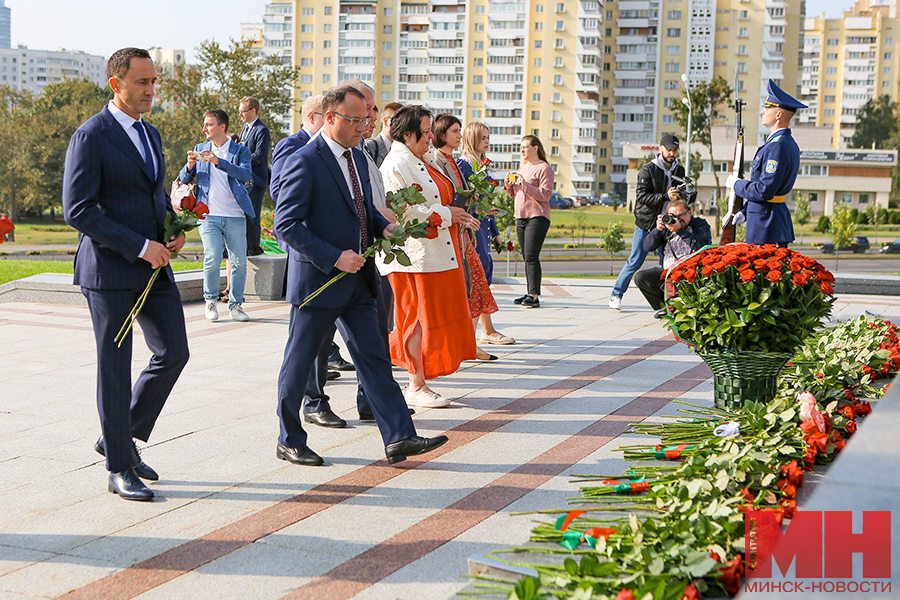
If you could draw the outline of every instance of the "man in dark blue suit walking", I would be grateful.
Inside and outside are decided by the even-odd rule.
[[[290,246],[287,299],[292,304],[288,340],[278,386],[278,411],[281,429],[276,457],[298,464],[321,465],[324,461],[308,447],[300,416],[306,382],[319,349],[336,320],[348,344],[360,381],[368,393],[372,411],[381,432],[389,464],[436,449],[447,441],[446,435],[428,439],[417,435],[402,394],[391,373],[391,366],[378,330],[375,297],[379,281],[373,260],[361,256],[377,236],[391,233],[393,227],[373,206],[367,162],[358,147],[368,121],[364,94],[345,85],[327,93],[323,102],[324,123],[322,134],[284,162],[275,215],[276,236]],[[298,305],[341,271],[348,273],[303,308]]]
[[[66,222],[83,234],[75,260],[74,284],[80,285],[89,305],[96,340],[98,371],[97,398],[102,434],[94,449],[106,456],[110,491],[130,500],[151,500],[154,494],[139,478],[158,480],[158,474],[141,460],[133,439],[147,441],[168,396],[189,357],[181,299],[169,263],[170,255],[183,247],[185,237],[164,241],[164,220],[172,209],[164,188],[165,168],[159,132],[140,118],[151,110],[157,71],[146,49],[126,48],[115,52],[108,61],[107,77],[115,99],[73,133],[66,156],[63,187],[63,207]],[[137,320],[153,356],[132,389],[131,382],[132,339],[128,337],[120,349],[113,340],[155,271],[163,267]]]
[[[263,253],[260,243],[261,231],[261,220],[262,203],[266,188],[269,184],[270,173],[269,168],[269,152],[271,145],[271,139],[270,132],[266,124],[258,118],[260,103],[255,97],[244,97],[239,104],[239,115],[245,124],[242,129],[240,137],[241,143],[249,149],[251,154],[251,160],[252,178],[245,183],[254,212],[254,216],[247,215],[246,221],[247,233],[247,256],[255,256]]]

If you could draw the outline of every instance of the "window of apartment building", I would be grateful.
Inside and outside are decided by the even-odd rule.
[[[887,75],[891,73],[891,68],[889,67],[884,67],[883,70],[883,74]]]
[[[482,111],[480,110],[472,110],[471,112],[472,118],[473,120],[482,118]]]
[[[483,82],[483,76],[481,75],[477,75],[473,76],[473,84],[478,85],[482,84]]]
[[[738,45],[737,55],[741,56],[745,56],[748,54],[746,45]]]
[[[323,57],[323,66],[329,66],[332,64],[332,60],[330,56],[325,56],[327,57]]]
[[[556,13],[562,13],[566,12],[566,7],[565,3],[557,3],[556,8]]]
[[[824,96],[824,101],[827,102],[835,102],[836,100],[836,96],[832,95],[828,95]]]
[[[383,92],[381,95],[381,100],[384,101],[388,101],[388,103],[391,99],[391,93],[389,92]]]
[[[671,115],[663,115],[662,122],[664,124],[674,124],[675,122],[674,117]]]
[[[668,108],[672,107],[674,103],[674,99],[670,97],[666,98],[665,97],[663,101],[664,107]]]
[[[772,35],[777,35],[779,36],[784,34],[784,26],[778,25],[780,26],[770,26],[769,28],[771,36]]]
[[[382,85],[390,85],[391,83],[391,76],[389,75],[383,75],[382,78]]]
[[[314,29],[314,27],[311,23],[307,25],[301,25],[301,33],[313,33]]]
[[[314,8],[303,8],[302,11],[302,15],[305,16],[313,16],[314,14]]]
[[[309,67],[313,66],[313,59],[311,58],[301,58],[301,67]]]
[[[561,101],[561,94],[559,93],[554,93],[552,100],[553,103],[560,103]]]
[[[749,19],[749,15],[747,10],[741,10],[739,13],[739,19],[742,20],[747,20]]]
[[[531,114],[531,119],[534,120],[539,120],[540,118],[540,111],[532,111]]]
[[[309,41],[310,42],[304,41],[302,42],[301,43],[301,49],[304,50],[313,50],[313,42]]]
[[[540,137],[540,130],[537,128],[533,129],[532,130],[532,135],[534,135],[536,137]]]
[[[744,62],[741,62],[737,63],[737,73],[745,73],[747,72],[746,67],[746,63]]]
[[[668,80],[664,82],[664,89],[670,90],[674,90],[678,89],[678,81]]]
[[[602,158],[606,158],[607,156],[607,149],[605,148],[600,148],[599,151],[599,157]]]
[[[383,34],[387,34],[388,35],[392,34],[393,29],[392,25],[384,25],[383,28]]]
[[[607,140],[608,136],[606,131],[601,131],[600,136],[600,140],[603,141]]]
[[[605,36],[608,38],[612,36],[612,29],[610,28],[606,28],[605,31]]]
[[[825,74],[837,74],[837,68],[835,67],[826,67],[825,72]]]
[[[542,65],[542,59],[540,58],[535,58],[534,61],[534,67],[541,67]]]
[[[892,44],[892,38],[886,38],[884,41],[884,45],[887,46],[893,45]]]
[[[332,48],[332,44],[331,40],[325,40],[323,44],[323,48],[326,49],[330,49]]]
[[[475,58],[473,61],[473,65],[476,67],[482,67],[483,65],[483,58]]]
[[[884,55],[884,59],[887,60],[891,60],[892,58],[892,53],[885,53]]]
[[[544,12],[544,6],[541,4],[535,6],[535,13],[537,13],[539,14]]]
[[[667,15],[669,20],[681,20],[682,16],[682,12],[680,11],[668,11]]]
[[[392,42],[383,42],[382,45],[382,50],[385,51],[391,51],[392,49]]]
[[[535,49],[539,49],[542,48],[542,40],[535,40],[534,45]]]
[[[564,65],[563,58],[559,56],[556,56],[554,62],[554,67],[563,67]]]
[[[665,63],[665,72],[670,73],[678,73],[680,70],[680,63],[678,62]]]
[[[808,197],[809,204],[810,203],[818,203],[818,192],[809,192]]]
[[[324,9],[324,14],[327,15],[331,15],[332,13],[332,7],[330,6],[325,6]]]
[[[392,59],[388,58],[384,58],[382,61],[382,66],[385,67],[391,67],[392,63]]]
[[[561,115],[560,111],[556,110],[554,110],[553,112],[552,110],[552,115],[551,120],[554,122],[559,122],[561,119]]]
[[[679,55],[680,53],[680,46],[675,45],[671,45],[666,47],[666,54],[669,55]]]
[[[323,74],[323,83],[327,83],[326,84],[331,82],[331,75],[329,74]]]
[[[313,80],[312,79],[313,75],[301,75],[301,83],[307,83],[311,84]]]
[[[560,155],[559,152],[559,147],[557,146],[551,146],[550,156],[557,157]]]
[[[681,29],[679,28],[668,28],[667,31],[667,37],[681,37]]]
[[[609,98],[604,96],[601,100],[601,105],[604,106],[608,106],[609,104]]]
[[[888,81],[883,81],[882,83],[882,87],[885,88],[889,88],[890,86],[890,82]]]
[[[564,40],[561,38],[557,38],[555,44],[555,48],[558,49],[563,49],[564,47]]]
[[[828,39],[827,42],[827,46],[838,46],[839,44],[839,40],[837,39]]]
[[[541,76],[538,75],[533,77],[533,84],[536,85],[540,85],[541,83]]]
[[[746,28],[740,28],[739,30],[738,37],[740,38],[744,38],[748,37],[748,29]]]
[[[479,102],[482,101],[482,93],[478,92],[480,93],[473,93],[473,97],[472,95],[473,101]]]
[[[562,85],[562,75],[557,74],[556,76],[555,74],[553,81],[553,85]]]
[[[852,200],[853,194],[852,192],[842,192],[841,195],[841,202],[844,204],[852,204]]]
[[[836,88],[836,82],[834,81],[825,81],[824,86],[826,88]]]
[[[485,13],[485,9],[484,5],[477,5],[475,8],[475,13],[478,14],[483,14]]]
[[[473,49],[478,50],[483,50],[484,48],[484,41],[475,41],[473,45]]]
[[[323,27],[323,33],[327,33],[326,34],[332,33],[332,25],[330,24],[324,24]]]
[[[532,102],[536,102],[536,103],[541,101],[541,94],[539,93],[534,93],[532,96]]]
[[[563,31],[565,30],[564,23],[563,21],[557,21],[556,24],[555,31]]]
[[[825,109],[823,112],[823,116],[829,117],[830,116],[834,116],[835,114],[835,110],[833,109]]]
[[[868,204],[870,200],[870,194],[868,193],[860,192],[858,198],[858,204]]]
[[[537,32],[543,31],[543,22],[536,22],[535,25],[535,31],[539,31]]]

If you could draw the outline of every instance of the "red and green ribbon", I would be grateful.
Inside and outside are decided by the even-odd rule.
[[[655,458],[662,460],[676,460],[682,458],[681,451],[684,450],[692,450],[697,448],[693,445],[682,444],[675,446],[669,446],[665,447],[659,446],[655,446]]]

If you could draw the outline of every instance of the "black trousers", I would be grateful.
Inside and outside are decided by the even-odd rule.
[[[542,271],[539,256],[550,225],[550,220],[544,217],[516,218],[516,228],[517,238],[524,257],[525,269],[527,284],[527,293],[536,296],[540,295]]]
[[[248,192],[255,214],[254,218],[246,217],[247,233],[247,256],[255,256],[263,253],[260,246],[261,232],[261,215],[263,198],[265,193],[265,187],[252,184],[247,187]]]
[[[650,305],[655,310],[659,310],[663,306],[665,298],[663,288],[664,283],[660,278],[665,269],[657,267],[653,267],[636,272],[633,280]]]

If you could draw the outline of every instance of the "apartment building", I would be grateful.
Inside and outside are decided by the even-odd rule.
[[[898,101],[898,74],[900,70],[900,21],[896,14],[896,0],[882,0],[878,3],[860,0],[841,19],[807,18],[804,23],[803,65],[801,99],[810,107],[799,114],[797,119],[800,125],[828,127],[833,131],[831,142],[833,148],[846,148],[854,134],[856,121],[861,108],[867,101],[878,96],[887,95],[894,101]]]
[[[56,51],[34,50],[21,45],[15,48],[0,48],[0,84],[41,95],[46,84],[62,82],[67,79],[78,79],[85,78],[102,87],[107,85],[105,71],[107,61],[106,57],[61,49]]]
[[[164,74],[171,78],[176,76],[175,67],[181,65],[185,62],[185,49],[176,49],[152,47],[148,49],[151,58],[156,66],[158,74]],[[161,95],[157,93],[153,101],[153,106],[170,111],[176,108],[179,104],[172,100],[163,100]]]

